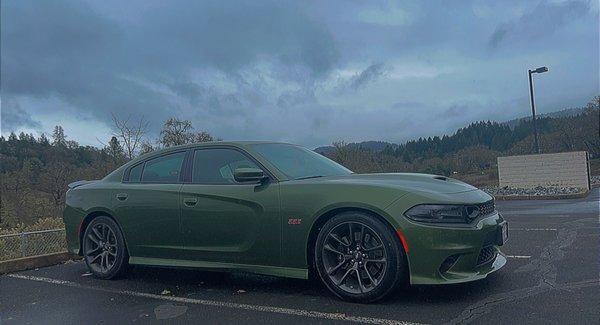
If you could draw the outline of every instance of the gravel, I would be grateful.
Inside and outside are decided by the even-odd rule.
[[[501,187],[503,188],[495,187],[491,187],[483,188],[483,190],[494,196],[544,196],[565,195],[583,193],[585,189],[574,187],[547,187],[539,186],[534,188],[523,188]]]

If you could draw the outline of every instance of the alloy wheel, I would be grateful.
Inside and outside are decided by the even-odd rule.
[[[114,231],[106,224],[102,223],[98,223],[92,226],[91,231],[87,232],[84,255],[90,268],[99,273],[108,273],[113,267],[117,260],[117,239]]]
[[[387,254],[380,236],[370,227],[361,222],[353,221],[339,224],[330,230],[325,239],[322,249],[322,258],[325,272],[333,284],[346,292],[354,294],[366,293],[376,288],[381,282],[385,275],[387,260]]]

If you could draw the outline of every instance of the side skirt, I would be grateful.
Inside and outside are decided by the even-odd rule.
[[[308,269],[279,267],[275,266],[254,265],[227,263],[203,261],[180,260],[174,259],[167,259],[140,257],[134,257],[132,256],[128,259],[130,264],[155,266],[168,267],[197,268],[202,269],[221,270],[228,271],[235,270],[267,275],[304,279],[308,279]]]

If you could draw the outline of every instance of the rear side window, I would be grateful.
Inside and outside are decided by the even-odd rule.
[[[236,168],[260,168],[243,154],[236,150],[230,149],[202,149],[194,152],[194,157],[192,177],[193,183],[208,184],[235,184],[236,182],[233,175]]]
[[[139,164],[130,169],[129,176],[128,182],[138,182],[140,181],[143,167],[143,164]]]
[[[155,158],[147,161],[144,166],[141,181],[144,182],[173,183],[179,182],[181,170],[185,155],[185,152],[180,152]]]

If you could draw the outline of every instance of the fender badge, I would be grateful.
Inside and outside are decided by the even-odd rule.
[[[289,218],[288,221],[288,225],[300,225],[302,221],[302,219],[300,218]]]

